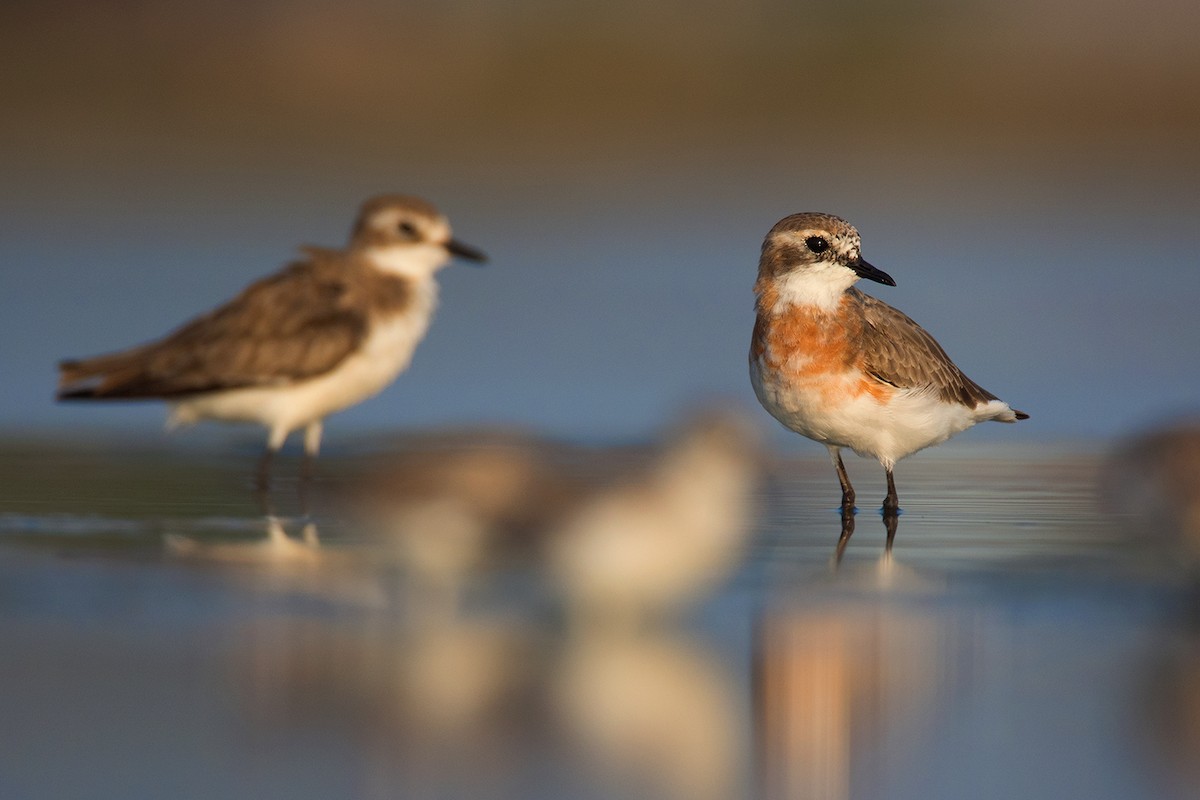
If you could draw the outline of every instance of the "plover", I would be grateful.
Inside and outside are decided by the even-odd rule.
[[[412,586],[440,609],[454,609],[471,586],[484,584],[500,568],[534,566],[545,571],[563,601],[579,619],[631,621],[669,614],[720,582],[738,565],[752,526],[755,487],[761,467],[756,427],[733,409],[718,408],[688,415],[661,441],[645,446],[585,447],[504,430],[473,428],[408,439],[398,451],[383,453],[345,481],[329,480],[316,495],[317,505],[351,519],[384,559],[393,555],[414,580]]]
[[[253,283],[231,301],[195,319],[160,340],[112,354],[61,362],[58,400],[107,400],[162,399],[170,404],[169,427],[207,419],[260,424],[268,429],[267,445],[257,473],[260,489],[267,485],[272,457],[293,430],[304,428],[305,475],[318,452],[324,417],[379,393],[406,368],[429,325],[437,300],[435,273],[455,256],[482,263],[485,254],[454,239],[447,219],[430,203],[411,196],[383,195],[364,203],[345,249],[302,247],[303,257],[281,271]]]
[[[864,457],[875,457],[886,470],[887,494],[882,507],[886,516],[899,510],[892,469],[901,458],[944,441],[980,421],[991,420],[1010,423],[1027,417],[969,379],[950,359],[934,338],[905,314],[853,287],[860,277],[894,287],[894,279],[861,258],[859,232],[845,220],[825,213],[798,213],[782,219],[768,233],[763,244],[755,290],[757,315],[749,355],[751,382],[763,407],[786,427],[828,447],[842,488],[842,508],[853,508],[855,496],[839,452],[846,447]]]
[[[754,493],[761,464],[756,430],[744,417],[732,410],[718,409],[689,415],[678,428],[649,454],[648,462],[640,468],[624,470],[617,480],[586,494],[547,531],[545,550],[549,572],[561,589],[572,614],[580,621],[625,625],[659,617],[667,617],[717,585],[739,565],[750,534],[755,513]]]

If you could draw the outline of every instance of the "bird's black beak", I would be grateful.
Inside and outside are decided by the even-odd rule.
[[[487,256],[480,250],[455,239],[449,239],[444,245],[447,251],[453,255],[461,258],[481,264],[487,261]]]
[[[860,277],[886,285],[891,286],[896,286],[894,279],[885,272],[875,267],[864,260],[859,256],[856,261],[847,266]]]

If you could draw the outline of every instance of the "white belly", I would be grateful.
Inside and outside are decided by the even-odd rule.
[[[283,385],[246,388],[209,393],[173,403],[169,425],[184,425],[207,419],[220,421],[257,423],[270,429],[274,438],[356,404],[382,391],[409,365],[417,345],[427,330],[435,299],[432,295],[419,308],[411,308],[395,320],[376,324],[358,351],[347,357],[332,370],[315,378]]]
[[[835,385],[785,380],[777,373],[752,362],[751,379],[757,397],[766,410],[787,428],[829,446],[850,448],[861,456],[874,457],[889,469],[897,461],[919,450],[942,442],[979,421],[991,418],[1008,407],[997,401],[973,409],[961,404],[944,402],[934,391],[899,390],[885,402],[866,393],[855,395],[851,379],[845,377],[842,391]]]

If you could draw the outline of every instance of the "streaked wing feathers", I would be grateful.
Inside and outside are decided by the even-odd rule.
[[[347,286],[316,259],[295,263],[283,271],[252,284],[230,302],[190,322],[162,340],[126,351],[61,364],[60,398],[138,398],[178,396],[214,390],[280,384],[317,376],[330,370],[355,349],[367,333],[368,321],[364,313],[344,302]]]
[[[878,379],[894,386],[936,392],[947,402],[961,402],[972,407],[998,398],[968,378],[952,361],[933,337],[905,314],[878,300],[855,289],[850,289],[851,297],[861,305],[865,322],[863,333],[867,370]]]

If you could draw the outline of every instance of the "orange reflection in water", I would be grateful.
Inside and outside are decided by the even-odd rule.
[[[884,748],[888,758],[903,758],[903,736],[896,735],[919,726],[939,683],[937,621],[927,615],[897,609],[840,607],[789,612],[765,617],[759,632],[756,677],[756,718],[765,798],[848,798],[854,796],[852,778],[863,771],[853,760],[864,752]]]

